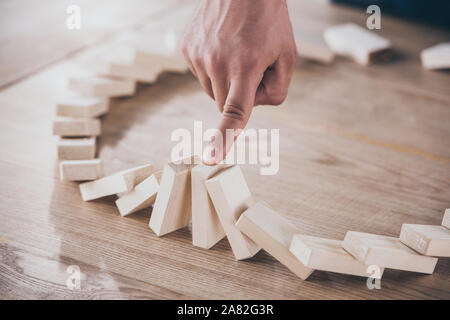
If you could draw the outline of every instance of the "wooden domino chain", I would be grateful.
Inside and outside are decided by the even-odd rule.
[[[60,102],[56,105],[56,116],[64,117],[79,118],[90,118],[97,117],[103,115],[107,113],[109,109],[109,101],[103,98],[89,97],[76,97]]]
[[[450,41],[445,43],[441,43],[429,48],[425,49],[421,52],[421,56],[422,66],[426,69],[433,70],[446,69],[450,69]]]
[[[60,138],[58,141],[57,146],[58,160],[87,160],[95,158],[96,148],[96,140],[95,136],[90,138]]]
[[[401,229],[400,238],[401,242],[423,255],[439,257],[450,257],[450,230],[449,230],[443,226],[435,225],[404,224],[403,224]]]
[[[104,175],[103,170],[103,161],[100,159],[93,159],[91,160],[65,160],[60,162],[60,179],[63,181],[83,181],[99,179]]]

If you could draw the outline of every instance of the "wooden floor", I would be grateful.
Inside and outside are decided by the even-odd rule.
[[[2,1],[0,19],[4,25],[6,15],[15,28],[2,27],[0,34],[0,151],[0,299],[154,298],[189,299],[228,298],[275,299],[450,299],[450,259],[440,259],[433,276],[386,269],[380,290],[367,290],[366,279],[316,271],[307,281],[302,281],[264,251],[247,261],[236,262],[225,238],[209,251],[192,247],[190,229],[184,229],[158,239],[148,227],[150,209],[125,218],[119,216],[112,197],[88,203],[81,201],[77,184],[59,182],[54,138],[50,133],[55,101],[67,94],[66,79],[83,73],[107,53],[121,33],[148,30],[150,40],[160,38],[162,30],[174,29],[180,33],[194,6],[191,1],[129,1],[111,5],[101,21],[86,20],[86,30],[74,35],[64,29],[65,9],[43,2],[40,8],[29,8],[29,1]],[[427,72],[420,67],[419,53],[422,48],[450,38],[449,32],[383,17],[381,34],[394,41],[394,53],[391,61],[364,68],[340,57],[331,67],[300,61],[294,75],[287,101],[280,108],[264,107],[256,109],[249,124],[253,128],[280,128],[280,172],[274,176],[260,176],[257,166],[244,166],[243,170],[255,199],[263,199],[298,226],[305,234],[340,239],[350,230],[398,236],[402,223],[440,224],[445,209],[450,206],[450,72]],[[150,162],[161,168],[169,160],[171,147],[170,133],[181,126],[193,130],[193,120],[205,120],[205,127],[217,124],[219,113],[192,75],[164,75],[156,85],[140,85],[136,97],[113,100],[110,114],[104,117],[100,151],[107,173]],[[295,31],[321,32],[327,25],[350,21],[365,25],[366,14],[352,9],[292,0],[290,4]],[[66,286],[69,265],[79,265],[82,275],[81,290],[68,290]],[[88,17],[97,17],[103,6],[86,3],[82,5]],[[29,18],[36,12],[47,17],[43,23],[30,24]]]

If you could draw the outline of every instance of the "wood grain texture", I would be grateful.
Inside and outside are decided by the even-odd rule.
[[[107,48],[114,39],[106,39],[103,43],[87,48],[74,57],[52,66],[23,81],[0,91],[0,103],[3,107],[0,119],[0,174],[4,179],[0,186],[0,295],[5,298],[73,299],[116,298],[357,299],[450,299],[450,259],[440,259],[432,276],[386,269],[381,280],[382,290],[367,290],[365,278],[316,271],[304,282],[268,254],[261,252],[247,262],[236,262],[226,238],[209,250],[193,247],[189,227],[157,239],[148,227],[150,210],[146,209],[123,219],[119,214],[113,199],[106,198],[87,203],[82,202],[77,183],[59,182],[56,149],[57,138],[50,135],[55,103],[68,95],[65,78],[88,75],[84,69],[103,48]],[[385,16],[381,34],[393,42],[394,61],[365,68],[338,57],[331,67],[312,63],[300,63],[293,76],[288,98],[281,108],[256,108],[249,123],[252,128],[280,128],[280,170],[276,176],[260,176],[258,166],[242,166],[245,176],[255,199],[265,201],[293,223],[303,234],[342,240],[348,230],[398,236],[402,223],[441,224],[444,209],[450,207],[450,80],[448,72],[428,72],[421,67],[419,55],[422,49],[449,38],[449,32],[395,20]],[[216,106],[203,91],[195,78],[188,75],[163,75],[154,86],[140,85],[134,98],[112,99],[110,111],[102,121],[102,135],[99,141],[99,157],[104,160],[106,175],[150,161],[159,170],[168,162],[173,144],[169,136],[175,128],[187,128],[193,133],[193,120],[204,120],[204,129],[216,125],[220,118]],[[366,19],[366,14],[352,9],[294,0],[289,2],[294,28],[304,32],[323,31],[327,26],[350,21],[360,23]],[[150,39],[157,39],[160,32],[173,26],[181,29],[193,11],[190,1],[178,1],[176,9],[146,21]],[[83,277],[80,291],[66,289],[68,265],[79,265]]]

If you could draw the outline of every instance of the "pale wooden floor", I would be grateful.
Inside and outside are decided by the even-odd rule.
[[[381,290],[367,290],[364,279],[317,271],[306,281],[300,280],[264,251],[249,261],[236,263],[226,239],[209,251],[192,247],[188,228],[158,239],[148,228],[149,209],[124,219],[120,217],[111,198],[85,203],[81,201],[76,183],[63,183],[58,180],[55,146],[56,138],[50,135],[55,101],[66,94],[66,78],[86,72],[82,68],[94,63],[119,35],[116,31],[137,31],[142,27],[151,29],[155,40],[165,27],[180,31],[192,10],[193,3],[174,1],[155,1],[150,5],[135,1],[125,8],[111,8],[109,19],[123,15],[120,25],[102,20],[93,26],[90,35],[78,34],[78,42],[67,41],[61,26],[64,16],[58,21],[57,13],[39,8],[54,20],[26,27],[26,9],[19,2],[1,2],[11,11],[0,10],[2,16],[20,12],[9,20],[23,37],[8,37],[8,30],[2,27],[0,35],[1,66],[0,169],[0,298],[70,299],[75,298],[238,298],[332,299],[450,298],[450,261],[441,258],[432,276],[391,270],[385,270]],[[398,236],[402,222],[439,224],[445,208],[450,206],[450,74],[446,72],[430,72],[422,70],[419,63],[419,53],[422,48],[449,38],[450,33],[383,17],[381,34],[393,40],[395,52],[392,62],[364,68],[340,58],[331,67],[302,62],[297,68],[287,100],[281,108],[262,107],[255,111],[249,126],[257,128],[280,128],[281,171],[275,176],[259,176],[257,167],[244,167],[244,172],[255,198],[264,200],[294,222],[305,234],[342,239],[347,230],[352,230]],[[215,125],[219,115],[214,105],[191,75],[165,75],[155,86],[140,86],[136,97],[113,100],[111,112],[104,118],[100,157],[104,159],[107,173],[149,162],[160,167],[168,161],[171,147],[170,132],[179,127],[193,128],[193,120],[205,119],[206,125]],[[295,29],[318,32],[327,25],[348,21],[364,24],[365,15],[347,8],[309,5],[299,1],[290,1]],[[80,291],[70,291],[65,287],[68,265],[78,265],[84,277]]]

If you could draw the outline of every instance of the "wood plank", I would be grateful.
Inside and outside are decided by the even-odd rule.
[[[401,242],[423,255],[439,257],[450,257],[450,231],[446,228],[442,226],[410,224],[403,224],[401,229],[400,238]]]
[[[60,177],[61,181],[79,181],[94,180],[99,178],[104,175],[103,170],[103,161],[100,159],[94,159],[90,160],[65,160],[60,162]]]
[[[56,115],[61,117],[80,118],[88,118],[97,117],[103,115],[107,113],[109,109],[109,101],[105,99],[98,98],[78,97],[74,97],[57,103],[56,108]]]
[[[73,90],[80,94],[85,96],[102,97],[112,97],[131,96],[135,94],[136,87],[136,83],[132,80],[118,79],[112,79],[104,77],[84,77],[82,78],[71,78],[69,81],[69,87]]]
[[[65,137],[72,137],[93,136],[97,136],[101,134],[101,124],[100,120],[96,119],[86,118],[74,118],[58,117],[53,122],[53,134]]]
[[[57,151],[59,160],[86,160],[95,158],[96,148],[96,140],[95,136],[90,138],[73,138],[59,139],[57,143]]]
[[[442,225],[447,228],[450,229],[450,209],[446,209],[445,212],[442,222]]]
[[[433,70],[446,69],[450,69],[450,42],[445,43],[441,43],[426,49],[421,52],[421,56],[422,66],[426,69]]]

